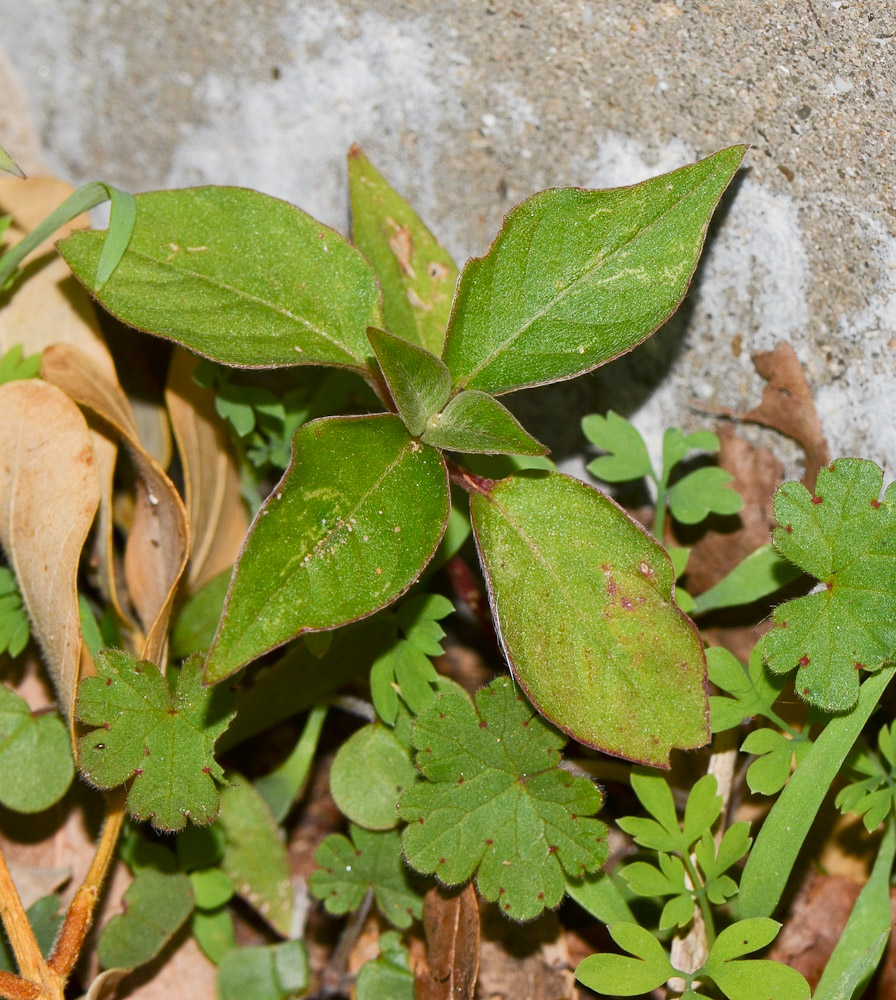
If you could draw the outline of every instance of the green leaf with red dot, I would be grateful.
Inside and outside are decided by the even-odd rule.
[[[875,671],[896,656],[896,483],[890,484],[882,501],[883,472],[868,460],[842,458],[820,472],[814,497],[800,483],[786,483],[775,493],[774,514],[780,525],[772,539],[780,553],[824,585],[809,595],[785,603],[774,612],[774,627],[761,639],[761,651],[771,671],[785,673],[797,668],[796,689],[804,699],[828,712],[849,711],[857,702],[860,670]]]
[[[561,902],[566,876],[577,877],[599,870],[607,856],[606,826],[592,817],[603,802],[599,791],[588,779],[574,776],[558,767],[565,737],[540,717],[510,679],[502,676],[476,695],[475,704],[454,693],[440,696],[431,709],[418,716],[411,730],[417,765],[426,780],[405,789],[399,804],[400,815],[408,824],[402,836],[407,861],[420,872],[434,874],[445,884],[459,884],[475,874],[477,889],[487,901],[496,901],[508,916],[524,921]]]
[[[173,831],[182,829],[189,819],[198,824],[212,823],[219,811],[219,795],[216,782],[223,782],[223,772],[213,756],[214,744],[234,715],[235,695],[226,685],[208,689],[202,685],[202,656],[190,657],[180,670],[170,670],[166,679],[155,664],[136,660],[126,652],[106,649],[96,657],[97,676],[84,679],[79,686],[75,713],[80,721],[96,728],[78,741],[78,764],[85,778],[95,786],[106,789],[131,781],[126,808],[134,818],[150,821],[158,830]]]

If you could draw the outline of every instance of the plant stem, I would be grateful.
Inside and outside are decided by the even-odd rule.
[[[107,795],[106,818],[92,863],[69,908],[49,961],[49,968],[63,979],[67,977],[77,960],[87,933],[91,925],[94,911],[101,887],[113,859],[125,815],[125,793],[123,789],[117,789]]]
[[[35,983],[30,982],[14,974],[4,971],[0,971],[0,997],[4,1000],[37,1000],[41,988]]]
[[[704,921],[707,950],[711,949],[716,937],[713,917],[704,886],[689,856],[683,854],[682,858],[685,868],[693,886],[695,895]]]
[[[48,969],[21,900],[1,851],[0,852],[0,916],[22,979],[38,985],[44,981]]]

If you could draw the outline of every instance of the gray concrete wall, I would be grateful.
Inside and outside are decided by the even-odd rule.
[[[413,203],[460,261],[486,248],[508,208],[538,188],[559,184],[602,186],[633,182],[737,141],[753,143],[746,167],[724,208],[694,288],[679,318],[610,374],[520,396],[521,407],[542,421],[609,402],[655,433],[662,422],[706,423],[686,406],[689,400],[744,410],[762,391],[748,354],[788,339],[806,366],[834,453],[874,457],[896,476],[896,217],[896,6],[889,0],[621,0],[617,2],[509,0],[414,3],[349,0],[202,0],[0,0],[0,140],[27,169],[49,168],[76,183],[101,177],[132,190],[210,182],[244,184],[289,199],[331,225],[347,226],[344,154],[354,140]],[[550,433],[562,456],[583,446],[575,428]]]

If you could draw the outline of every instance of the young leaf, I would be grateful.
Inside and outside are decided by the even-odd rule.
[[[37,378],[40,372],[41,355],[38,353],[25,357],[23,348],[21,344],[15,344],[0,358],[0,384],[18,380]]]
[[[755,918],[740,921],[723,930],[714,943],[703,969],[697,971],[696,978],[705,972],[730,1000],[755,1000],[759,996],[773,1000],[809,1000],[810,988],[804,977],[793,968],[768,960],[739,960],[741,956],[765,947],[775,938],[781,925],[769,918]]]
[[[776,795],[784,786],[789,778],[794,757],[798,765],[811,745],[807,739],[791,739],[777,729],[763,727],[750,732],[740,747],[742,752],[758,755],[758,759],[751,764],[747,772],[747,782],[753,794]]]
[[[740,725],[746,720],[760,715],[777,720],[772,708],[786,682],[783,678],[776,677],[764,669],[761,653],[754,646],[747,669],[724,647],[711,647],[706,650],[709,679],[718,687],[733,697],[710,696],[710,706],[713,732],[721,732]]]
[[[679,428],[671,427],[664,432],[662,449],[663,471],[664,480],[668,481],[668,477],[675,465],[682,461],[690,451],[697,450],[714,453],[720,450],[720,440],[713,432],[702,430],[685,435]]]
[[[502,676],[476,695],[476,708],[463,696],[447,693],[415,720],[412,733],[417,765],[427,780],[405,790],[400,801],[400,816],[408,823],[402,838],[407,859],[419,872],[434,873],[445,885],[459,884],[476,873],[476,885],[485,899],[498,902],[504,913],[517,920],[531,919],[559,902],[564,892],[564,872],[576,877],[599,869],[606,857],[606,826],[590,816],[601,807],[601,794],[587,779],[574,777],[556,766],[565,739],[536,715],[508,678]]]
[[[674,518],[683,524],[696,524],[703,520],[711,513],[730,516],[743,508],[743,498],[734,490],[725,487],[733,480],[733,475],[720,468],[711,466],[701,468],[690,473],[669,488],[667,495],[670,510]]]
[[[597,954],[589,956],[580,962],[575,971],[576,978],[587,987],[605,995],[624,996],[635,996],[649,992],[659,987],[677,972],[669,960],[663,947],[650,932],[634,923],[614,923],[607,928],[614,941],[634,958],[615,954]]]
[[[859,670],[876,671],[896,653],[896,616],[892,615],[896,592],[896,483],[889,485],[884,501],[879,500],[883,479],[882,470],[871,461],[845,458],[820,471],[814,497],[798,482],[785,483],[775,494],[774,513],[781,527],[774,530],[773,541],[780,553],[824,584],[822,591],[784,603],[774,611],[775,627],[760,640],[761,651],[769,667],[778,674],[798,668],[796,687],[801,696],[829,713],[847,711],[855,705],[859,691]]]
[[[219,964],[227,953],[237,947],[233,918],[225,906],[211,911],[195,910],[191,919],[191,933],[202,951],[209,960],[215,964]]]
[[[216,990],[219,1000],[288,1000],[307,991],[310,976],[307,949],[305,943],[299,940],[288,940],[275,945],[238,948],[228,951],[221,959],[216,977]]]
[[[358,1000],[415,1000],[414,983],[414,975],[411,971],[408,950],[402,945],[399,934],[393,930],[380,934],[379,941],[380,954],[376,959],[366,962],[358,972],[355,984],[355,995]]]
[[[893,729],[883,726],[879,735],[880,757],[867,752],[853,753],[847,763],[864,778],[854,782],[841,789],[836,798],[835,805],[843,812],[852,812],[863,817],[863,823],[869,832],[874,831],[896,805],[896,788],[891,777],[894,769],[893,754]],[[881,758],[890,766],[885,767]]]
[[[279,933],[285,936],[289,933],[294,907],[294,896],[291,884],[288,856],[280,832],[264,800],[246,779],[239,775],[231,775],[232,783],[221,790],[221,811],[215,826],[223,832],[223,854],[220,866],[232,882],[238,895],[244,899]]]
[[[693,919],[695,906],[694,894],[686,887],[684,866],[680,858],[660,852],[658,856],[660,868],[644,862],[636,862],[625,866],[620,873],[634,893],[654,899],[671,894],[674,898],[665,904],[659,923],[659,930],[666,930],[676,926],[685,926]]]
[[[383,307],[387,328],[410,343],[416,344],[435,354],[441,352],[458,272],[450,256],[438,243],[408,203],[394,191],[373,167],[357,146],[352,146],[348,159],[353,241],[374,265],[383,290]]]
[[[699,162],[631,187],[602,191],[568,188],[550,189],[535,195],[514,209],[485,257],[468,261],[458,285],[443,356],[459,388],[498,393],[573,377],[592,369],[633,348],[655,331],[675,309],[686,291],[699,256],[710,217],[745,154],[745,146],[733,146]]]
[[[112,917],[102,930],[97,947],[97,953],[101,965],[106,968],[132,968],[147,962],[159,953],[189,916],[194,906],[193,890],[189,877],[180,873],[167,874],[147,869],[138,874],[124,896],[125,912]]]
[[[466,390],[455,395],[442,412],[430,417],[422,436],[424,442],[444,449],[466,453],[544,455],[550,451],[525,431],[513,415],[493,397],[477,390]]]
[[[654,818],[624,817],[618,821],[621,829],[631,834],[639,845],[662,852],[677,852],[683,855],[688,853],[692,844],[711,828],[720,814],[722,802],[714,775],[705,775],[696,782],[688,797],[683,825],[679,824],[671,791],[664,776],[642,768],[633,770],[631,779],[632,787],[644,807]]]
[[[746,605],[774,593],[800,576],[801,571],[778,553],[771,545],[764,545],[749,554],[717,584],[695,597],[694,614],[700,614],[727,607]]]
[[[371,328],[368,332],[368,337],[399,414],[411,435],[418,436],[425,430],[429,418],[441,411],[447,402],[451,391],[451,376],[443,362],[428,351],[392,334]]]
[[[720,905],[738,890],[733,880],[724,873],[747,853],[752,841],[749,835],[750,823],[743,821],[734,824],[726,830],[718,846],[708,830],[704,832],[694,851],[698,862],[705,877],[705,887],[708,897],[713,904]]]
[[[697,631],[671,600],[675,574],[664,550],[607,497],[583,483],[558,473],[514,475],[471,496],[472,519],[501,640],[514,674],[539,711],[575,739],[614,755],[666,767],[670,748],[701,746],[708,738],[704,656]]]
[[[372,830],[386,830],[394,828],[398,823],[397,803],[403,789],[415,783],[417,774],[408,750],[385,725],[373,724],[364,727],[353,734],[338,750],[330,772],[330,789],[337,806],[350,820]]]
[[[130,242],[113,274],[96,295],[104,307],[127,324],[177,342],[198,353],[224,363],[246,367],[271,367],[315,363],[369,370],[370,352],[366,337],[367,326],[381,324],[377,279],[363,256],[338,234],[287,203],[245,188],[199,187],[187,189],[151,192],[136,196],[137,216]],[[60,242],[58,249],[77,278],[92,290],[106,233],[82,230]]]
[[[23,813],[34,813],[43,811],[61,799],[70,785],[75,772],[68,732],[57,714],[44,714],[34,717],[25,701],[4,685],[0,685],[0,802],[9,809]]]
[[[210,823],[219,813],[219,795],[216,782],[223,782],[223,773],[213,754],[215,742],[231,720],[236,696],[226,688],[211,690],[201,684],[201,657],[190,657],[180,671],[170,670],[167,680],[153,663],[138,662],[124,651],[106,650],[96,658],[97,676],[82,680],[76,706],[77,717],[87,725],[98,727],[78,740],[78,763],[86,779],[100,788],[112,788],[133,778],[127,798],[128,812],[138,819],[150,820],[158,830],[182,830],[188,818],[198,824]]]
[[[293,459],[289,469],[256,516],[234,574],[220,625],[206,664],[206,682],[216,683],[262,654],[307,630],[328,629],[366,616],[393,601],[414,582],[437,548],[447,519],[449,500],[446,466],[437,451],[413,440],[396,416],[373,416],[325,419],[303,425],[295,434]]]
[[[25,648],[30,637],[30,626],[14,574],[6,566],[0,566],[0,654],[8,653],[11,658],[17,657]]]
[[[427,656],[440,656],[443,652],[441,640],[445,635],[445,631],[437,622],[454,612],[455,608],[451,600],[440,594],[419,594],[402,602],[395,612],[396,619],[407,640]]]
[[[392,831],[367,831],[352,824],[350,828],[351,840],[340,834],[329,834],[315,852],[315,861],[318,866],[309,876],[309,889],[315,897],[322,900],[328,912],[340,915],[359,907],[368,890],[373,890],[378,909],[394,926],[403,929],[409,927],[413,919],[422,917],[423,899],[412,887],[402,857],[399,833]]]
[[[625,482],[654,475],[646,445],[640,433],[629,421],[610,410],[605,417],[597,414],[587,415],[582,421],[583,432],[590,442],[609,454],[594,459],[587,468],[592,475],[606,482]]]

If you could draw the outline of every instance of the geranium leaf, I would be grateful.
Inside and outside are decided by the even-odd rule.
[[[224,613],[206,665],[206,681],[217,682],[265,652],[308,630],[329,629],[368,615],[393,601],[415,581],[438,547],[447,519],[449,503],[447,473],[439,452],[412,439],[396,415],[323,419],[304,425],[295,433],[291,466],[255,518],[233,576]]]
[[[664,550],[603,493],[560,473],[522,473],[472,492],[472,517],[496,621],[513,673],[540,712],[577,740],[612,754],[665,767],[672,746],[686,748],[702,745],[709,738],[703,648],[695,628],[671,600],[675,574]]]
[[[557,767],[564,737],[542,720],[505,676],[476,694],[475,706],[462,695],[446,694],[415,720],[412,731],[417,765],[427,780],[405,789],[400,802],[400,815],[408,824],[402,837],[406,857],[419,872],[434,873],[444,884],[459,884],[475,874],[480,893],[514,919],[530,919],[560,902],[564,891],[564,872],[575,877],[599,869],[607,854],[605,825],[589,817],[601,807],[601,793],[585,778],[577,778]]]
[[[409,927],[413,919],[420,919],[423,911],[423,898],[412,887],[402,858],[400,835],[393,831],[367,831],[353,824],[350,828],[350,839],[340,834],[331,834],[325,838],[315,853],[315,861],[318,866],[309,876],[309,888],[314,896],[323,901],[328,913],[341,914],[358,908],[368,890],[372,890],[380,912],[395,926],[403,929]]]
[[[212,822],[219,812],[219,793],[216,784],[224,779],[213,753],[216,740],[226,728],[234,713],[235,695],[228,688],[212,689],[202,686],[201,657],[191,657],[179,671],[171,670],[167,680],[153,663],[137,661],[124,651],[109,650],[101,652],[96,659],[97,676],[84,679],[79,687],[76,716],[87,725],[99,727],[78,740],[78,764],[87,781],[101,788],[111,788],[133,779],[127,797],[127,809],[135,818],[149,820],[157,829],[171,831],[183,829],[188,819],[200,824]]]
[[[375,274],[364,258],[342,236],[285,202],[251,190],[228,187],[199,187],[188,189],[152,192],[136,195],[137,217],[128,246],[113,274],[96,295],[105,308],[125,323],[177,342],[202,355],[227,364],[248,367],[273,367],[312,363],[336,365],[367,371],[372,363],[366,328],[381,323],[379,295]],[[59,243],[59,250],[76,277],[92,290],[106,235],[103,231],[79,231]]]
[[[357,146],[352,146],[348,159],[353,241],[374,265],[382,286],[384,314],[387,328],[393,333],[436,354],[441,352],[458,272],[449,254],[439,244],[416,213],[373,167]]]
[[[814,497],[798,482],[785,483],[775,494],[774,513],[781,527],[774,530],[773,542],[782,555],[825,584],[819,592],[781,604],[774,612],[774,626],[760,641],[761,651],[771,671],[784,674],[798,667],[795,686],[801,697],[827,712],[846,712],[856,704],[861,670],[876,671],[896,654],[896,541],[896,482],[889,486],[883,501],[879,500],[883,479],[882,470],[872,462],[844,457],[819,473]]]
[[[745,146],[733,146],[692,165],[628,188],[599,191],[570,188],[549,189],[531,197],[508,214],[503,228],[486,256],[468,261],[459,282],[443,356],[459,388],[498,393],[569,378],[592,369],[633,348],[660,327],[684,296],[700,254],[710,216],[745,154]]]
[[[549,450],[525,431],[510,411],[489,394],[475,390],[466,390],[455,395],[441,413],[431,416],[421,437],[424,442],[444,449],[466,453],[545,455]]]

